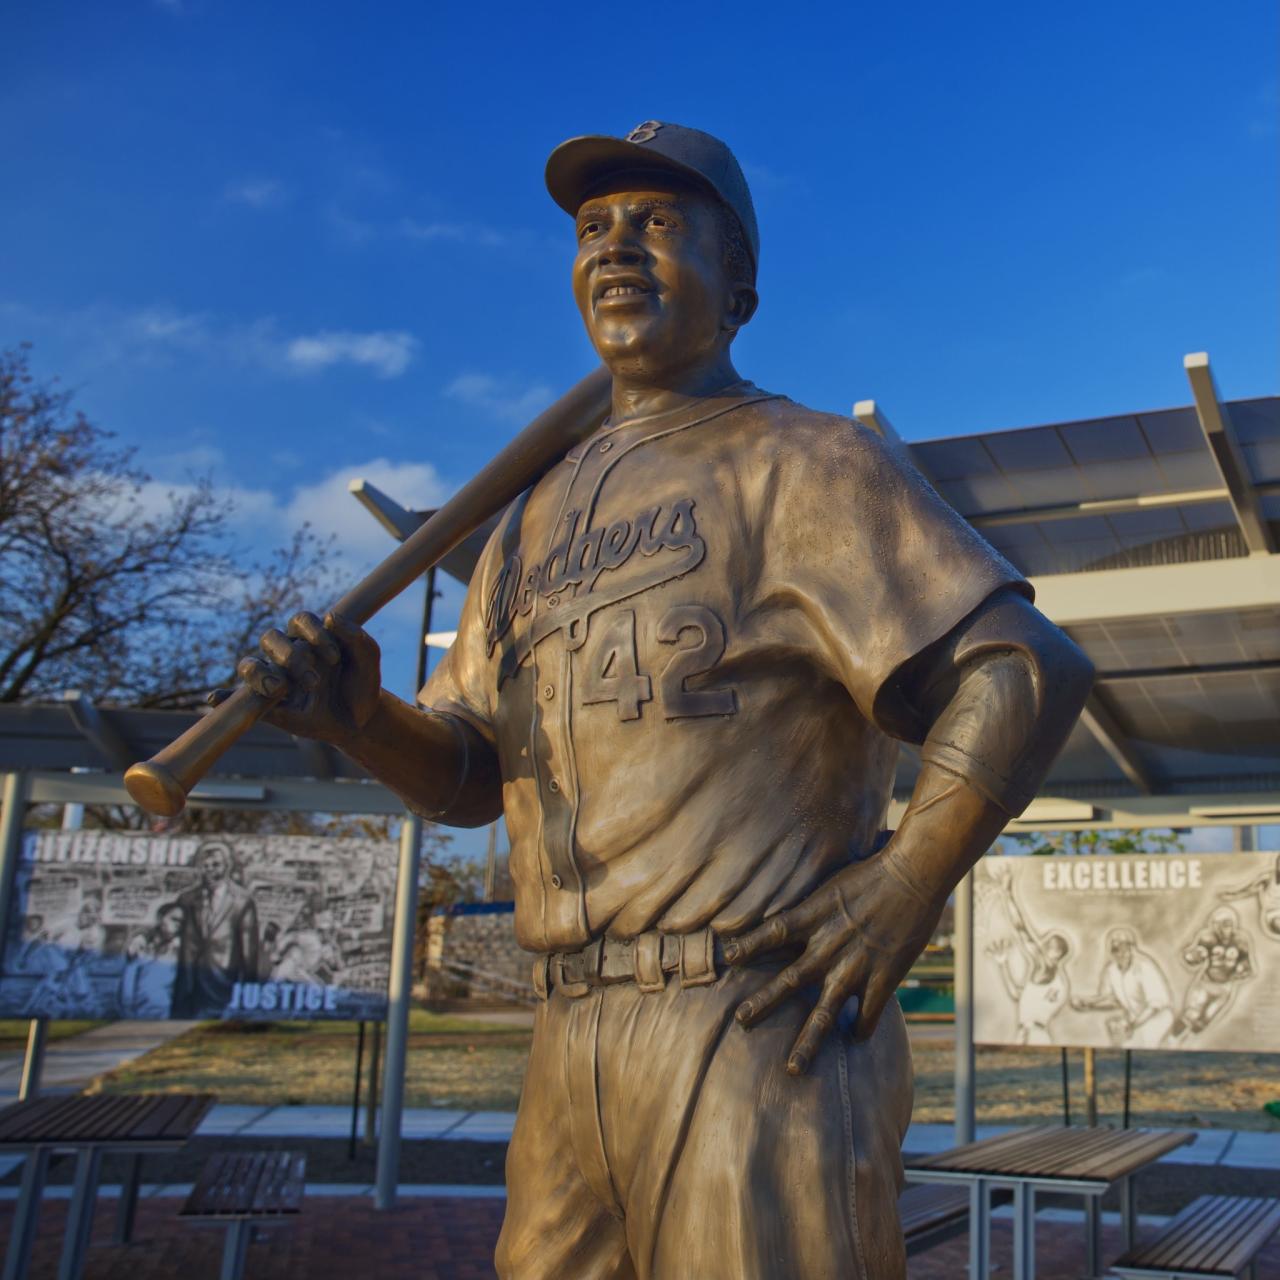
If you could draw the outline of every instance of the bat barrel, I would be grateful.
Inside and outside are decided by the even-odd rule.
[[[190,791],[221,756],[274,705],[275,700],[264,698],[245,686],[241,686],[222,702],[149,760],[132,765],[124,775],[125,786],[131,797],[144,809],[159,816],[172,817],[181,812]]]

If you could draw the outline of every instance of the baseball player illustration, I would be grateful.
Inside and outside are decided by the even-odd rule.
[[[1108,931],[1106,938],[1107,962],[1102,971],[1095,996],[1072,1000],[1072,1007],[1079,1011],[1117,1011],[1106,1023],[1109,1039],[1114,1047],[1153,1048],[1163,1044],[1174,1022],[1172,989],[1157,959],[1140,948],[1136,932],[1127,926],[1118,926]]]
[[[1182,952],[1181,959],[1194,973],[1171,1031],[1171,1038],[1180,1039],[1190,1034],[1200,1034],[1214,1022],[1227,1014],[1234,1002],[1239,985],[1255,975],[1249,936],[1242,931],[1236,910],[1228,906],[1220,906],[1213,911],[1204,926]]]
[[[1013,929],[1022,960],[1020,972],[1014,973],[1010,942],[1007,937],[996,940],[988,949],[998,967],[1002,983],[1011,999],[1017,1006],[1016,1044],[1050,1046],[1055,1043],[1050,1027],[1052,1021],[1071,1002],[1071,987],[1065,965],[1071,949],[1066,937],[1058,931],[1042,936],[1032,930],[1013,890],[1011,868],[999,862],[988,863],[989,874],[999,887],[1005,911]]]
[[[1220,892],[1218,896],[1224,903],[1257,898],[1260,924],[1267,937],[1280,942],[1280,854],[1277,854],[1273,869],[1234,889]]]
[[[1031,798],[1074,722],[1093,676],[1088,659],[1032,606],[1029,586],[882,440],[847,419],[811,410],[742,379],[731,359],[733,339],[755,314],[760,237],[747,183],[728,146],[701,131],[649,120],[624,137],[576,137],[553,151],[547,188],[573,221],[572,291],[592,343],[613,376],[612,415],[504,512],[469,587],[456,639],[412,707],[381,689],[377,645],[342,616],[297,615],[239,667],[254,694],[278,698],[273,723],[337,745],[432,820],[476,826],[506,812],[519,942],[530,951],[538,1002],[532,1050],[507,1164],[508,1197],[496,1268],[505,1280],[899,1280],[907,1274],[896,1206],[912,1091],[910,1052],[894,991],[931,935],[952,887]],[[920,776],[898,831],[881,840],[900,740],[920,744]],[[815,210],[828,235],[847,236],[847,211]]]

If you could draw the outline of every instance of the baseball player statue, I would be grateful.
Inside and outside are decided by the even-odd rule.
[[[429,819],[466,827],[506,814],[519,943],[531,951],[538,1004],[530,1061],[507,1163],[508,1206],[496,1257],[499,1275],[522,1280],[893,1280],[906,1272],[896,1205],[912,1091],[910,1051],[894,991],[931,935],[953,886],[1033,796],[1087,696],[1092,667],[1073,643],[1033,608],[1029,586],[882,440],[846,419],[810,410],[741,379],[730,358],[734,337],[755,313],[759,233],[746,181],[729,148],[704,132],[649,120],[624,138],[576,137],[551,154],[547,187],[577,226],[572,288],[592,343],[614,378],[611,418],[505,511],[471,582],[454,643],[412,707],[380,688],[377,645],[343,618],[300,614],[241,663],[241,677],[267,697],[287,691],[273,722],[340,747]],[[920,777],[898,831],[882,833],[900,740],[920,746]],[[845,236],[850,228],[830,209],[819,234]]]

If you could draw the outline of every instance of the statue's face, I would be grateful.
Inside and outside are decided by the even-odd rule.
[[[581,207],[576,219],[578,246],[572,276],[575,299],[596,351],[612,369],[642,381],[693,367],[716,355],[727,337],[726,325],[734,323],[735,292],[725,269],[719,208],[710,197],[651,175],[644,179],[624,174],[601,186]]]

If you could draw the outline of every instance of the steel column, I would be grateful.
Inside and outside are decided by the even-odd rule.
[[[1015,1184],[1013,1206],[1014,1213],[1013,1272],[1014,1280],[1035,1280],[1035,1187],[1021,1181]]]
[[[24,770],[5,774],[0,799],[0,901],[0,946],[3,946],[5,932],[11,916],[11,900],[17,869],[21,854],[23,822],[27,803],[28,779]]]
[[[39,1094],[40,1082],[47,1039],[48,1024],[45,1018],[32,1018],[29,1023],[27,1042],[17,1100],[22,1101],[36,1098]]]
[[[401,830],[400,851],[388,991],[387,1033],[383,1083],[383,1116],[378,1148],[376,1194],[376,1208],[384,1211],[395,1207],[397,1194],[412,972],[412,959],[417,907],[422,820],[415,815],[407,815]]]
[[[50,1153],[47,1148],[39,1148],[26,1154],[23,1166],[19,1197],[4,1265],[3,1280],[24,1280],[28,1273],[32,1249],[37,1229],[38,1214],[43,1193]]]
[[[975,1134],[975,1098],[973,905],[973,875],[971,871],[957,886],[955,900],[953,949],[954,953],[955,1042],[954,1077],[955,1141],[958,1146],[973,1142]]]
[[[978,1178],[970,1183],[969,1241],[969,1280],[988,1280],[990,1272],[990,1197],[989,1186],[985,1180]]]
[[[79,1280],[83,1272],[84,1258],[91,1238],[102,1154],[101,1147],[84,1148],[77,1154],[75,1176],[58,1273],[58,1280]]]

